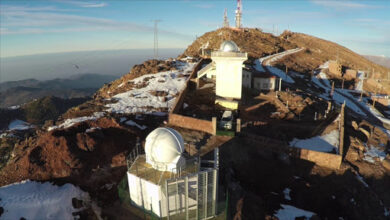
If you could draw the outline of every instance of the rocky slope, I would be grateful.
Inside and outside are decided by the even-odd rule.
[[[307,49],[293,56],[286,58],[288,60],[280,60],[280,63],[286,63],[290,70],[302,73],[310,73],[328,60],[336,60],[338,58],[342,65],[346,67],[370,71],[374,69],[382,75],[382,77],[387,77],[387,73],[390,69],[372,62],[360,55],[342,46],[335,43],[302,33],[298,33],[287,31],[283,32],[280,36],[275,36],[269,33],[265,33],[258,29],[242,29],[241,31],[229,28],[223,28],[208,32],[195,40],[185,51],[183,55],[196,57],[200,55],[202,48],[216,50],[224,40],[233,40],[239,47],[243,51],[247,52],[250,59],[254,59],[279,52],[299,47]]]

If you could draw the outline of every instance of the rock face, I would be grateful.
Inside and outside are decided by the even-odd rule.
[[[379,72],[383,79],[387,77],[388,68],[374,63],[354,52],[338,44],[305,34],[287,31],[283,32],[280,36],[275,36],[269,33],[265,33],[258,29],[247,28],[239,30],[228,28],[221,28],[214,31],[208,32],[195,40],[185,51],[181,57],[188,56],[199,57],[201,53],[202,49],[218,50],[223,41],[228,40],[232,40],[237,44],[241,51],[247,52],[249,58],[247,62],[251,62],[255,59],[268,55],[299,47],[307,49],[292,56],[287,56],[279,60],[278,63],[284,70],[286,65],[289,70],[309,74],[313,70],[317,68],[322,64],[329,60],[336,60],[338,55],[342,66],[357,70],[364,70],[368,68],[373,68]]]
[[[126,165],[125,156],[134,144],[135,137],[135,133],[128,129],[121,127],[114,119],[102,118],[95,122],[84,122],[65,130],[56,130],[49,132],[43,133],[35,138],[31,138],[16,145],[13,152],[15,155],[8,165],[1,170],[0,177],[0,185],[4,185],[19,181],[26,179],[42,180],[47,180],[57,178],[66,178],[80,181],[79,177],[93,176],[94,170],[98,168],[108,168],[123,167]],[[85,130],[91,127],[100,127],[86,133]]]
[[[237,44],[241,51],[247,52],[250,58],[259,58],[263,56],[275,53],[285,51],[283,50],[293,49],[298,46],[292,43],[268,33],[264,33],[257,29],[245,29],[241,31],[229,28],[222,28],[215,31],[208,32],[203,35],[195,40],[186,50],[183,55],[187,56],[198,57],[200,54],[202,48],[207,49],[217,50],[220,46],[223,41],[228,40],[232,40]]]

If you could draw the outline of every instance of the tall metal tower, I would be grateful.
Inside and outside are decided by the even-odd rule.
[[[224,16],[224,20],[223,27],[229,27],[229,23],[227,15],[227,10],[225,7]]]
[[[161,20],[156,19],[158,20],[153,20],[154,22],[154,59],[158,59],[158,22],[161,22]]]
[[[236,24],[236,28],[241,28],[241,24],[242,8],[242,4],[241,0],[237,0],[237,8],[235,14],[236,12],[235,18]]]

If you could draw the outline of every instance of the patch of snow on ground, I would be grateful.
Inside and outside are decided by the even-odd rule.
[[[374,108],[371,106],[367,106],[370,112],[376,117],[384,123],[389,124],[390,126],[390,119],[386,118]]]
[[[335,91],[333,95],[333,100],[339,104],[340,105],[344,103],[345,100],[346,106],[347,107],[356,113],[361,115],[366,116],[366,114],[362,111],[360,107],[358,106],[353,102],[349,99],[344,96],[349,96],[349,93],[341,90],[342,89],[335,89]],[[351,98],[354,99],[354,97]]]
[[[9,130],[25,130],[29,129],[33,127],[32,125],[24,121],[16,119],[16,120],[11,121],[8,127]]]
[[[131,120],[127,121],[124,123],[131,126],[136,126],[137,127],[141,130],[144,130],[148,127],[144,125],[140,125],[135,122]]]
[[[366,187],[368,188],[370,186],[365,182],[363,177],[357,173],[354,174],[356,174],[356,178]]]
[[[99,127],[93,127],[86,129],[86,131],[84,132],[88,133],[92,132],[96,130],[101,130],[101,128]]]
[[[57,126],[52,126],[47,129],[49,131],[56,129],[61,129],[68,128],[72,126],[77,123],[84,122],[82,121],[96,120],[104,116],[104,112],[96,112],[91,116],[87,116],[75,118],[70,119],[66,119],[63,123]]]
[[[295,81],[288,75],[283,71],[275,67],[271,66],[267,66],[266,68],[274,75],[275,75],[283,80],[283,82],[291,83],[295,83]]]
[[[290,188],[286,188],[286,190],[285,188],[283,192],[284,194],[284,198],[287,200],[291,200],[290,194],[291,190]]]
[[[384,210],[384,216],[390,216],[390,209],[385,207]]]
[[[363,89],[363,85],[364,77],[365,73],[362,71],[358,71],[357,75],[358,73],[357,79],[358,77],[359,81],[355,89],[355,90],[360,91],[364,90]]]
[[[281,204],[282,208],[278,210],[275,216],[279,218],[279,220],[294,220],[299,217],[304,217],[307,219],[311,218],[315,213],[301,209],[289,205]]]
[[[338,152],[339,140],[339,130],[335,130],[327,134],[321,136],[317,136],[307,139],[300,139],[294,138],[289,144],[289,145],[294,147],[307,149],[316,151],[325,152],[330,152],[334,151]]]
[[[260,60],[261,59],[256,59],[258,60],[255,60],[254,64],[255,64],[254,68],[258,71],[262,72],[266,72],[267,71],[263,68],[262,63]]]
[[[295,81],[283,71],[277,68],[272,66],[271,63],[275,62],[280,59],[287,55],[289,55],[300,51],[304,49],[305,48],[298,48],[289,50],[279,53],[275,54],[260,58],[259,61],[261,63],[265,62],[264,63],[264,64],[269,71],[273,74],[281,78],[282,78],[282,80],[288,83],[294,83]]]
[[[154,74],[147,74],[132,80],[136,84],[140,84],[147,81],[145,87],[137,89],[133,89],[129,91],[115,95],[112,99],[115,103],[107,104],[106,107],[108,107],[107,112],[118,113],[146,113],[160,115],[155,109],[166,108],[171,109],[176,99],[176,95],[185,88],[186,80],[188,78],[182,77],[178,77],[178,75],[184,72],[191,71],[194,67],[196,63],[183,63],[180,67],[178,71],[171,71],[161,72]],[[155,91],[163,91],[168,93],[168,95],[164,97],[152,95],[151,92]],[[163,115],[166,115],[165,111]]]
[[[0,207],[4,208],[3,214],[1,215],[2,219],[21,219],[22,217],[26,219],[74,219],[72,212],[79,211],[72,207],[72,198],[77,198],[86,201],[90,200],[88,193],[84,192],[80,189],[69,183],[61,186],[56,186],[49,182],[41,183],[27,180],[17,183],[1,187],[0,190]]]
[[[364,160],[371,163],[375,163],[374,157],[375,158],[379,158],[380,161],[382,161],[384,160],[386,156],[386,152],[380,150],[373,146],[368,146],[370,147],[366,147],[366,151],[367,150],[364,154],[364,156],[363,160]]]
[[[318,67],[321,69],[325,69],[329,68],[329,61],[326,62]]]
[[[20,105],[14,105],[16,106],[12,106],[8,107],[8,109],[15,110],[20,108]]]

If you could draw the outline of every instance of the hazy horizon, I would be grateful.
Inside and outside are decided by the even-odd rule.
[[[124,49],[122,50],[106,50],[86,51],[72,52],[52,53],[29,55],[6,57],[0,58],[0,82],[14,81],[27,79],[48,80],[58,78],[68,78],[77,75],[90,73],[91,74],[97,74],[121,76],[129,72],[133,65],[140,64],[149,59],[153,59],[153,49]],[[185,49],[174,48],[169,49],[159,49],[159,59],[166,59],[171,57],[175,58],[182,53]]]

